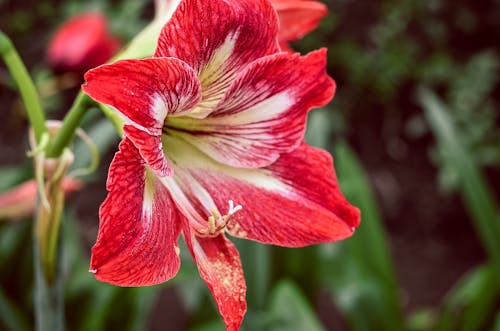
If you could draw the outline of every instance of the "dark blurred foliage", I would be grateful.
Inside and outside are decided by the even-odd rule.
[[[341,186],[348,198],[362,210],[362,224],[355,236],[345,242],[296,250],[268,247],[253,243],[237,242],[242,255],[248,286],[249,309],[243,330],[356,330],[500,330],[498,266],[495,256],[500,250],[496,235],[500,221],[497,203],[500,190],[499,72],[500,68],[500,1],[402,0],[368,1],[326,0],[330,12],[318,29],[292,46],[304,53],[320,47],[328,47],[329,69],[338,86],[336,97],[327,108],[310,112],[308,142],[333,152]],[[222,330],[214,305],[189,258],[184,258],[180,275],[165,286],[137,289],[125,289],[99,283],[87,273],[89,249],[97,230],[97,206],[105,197],[104,182],[109,161],[116,148],[114,132],[94,110],[83,125],[100,144],[104,158],[99,173],[88,179],[87,187],[71,201],[65,224],[66,293],[68,330],[186,330],[201,331]],[[71,103],[82,77],[61,80],[55,77],[45,63],[45,48],[53,32],[64,19],[83,10],[98,9],[109,17],[113,33],[127,42],[153,17],[153,2],[130,1],[0,1],[0,28],[11,37],[31,72],[44,98],[44,105],[51,117],[60,118]],[[30,220],[0,223],[0,330],[30,330],[32,323]],[[2,191],[30,177],[29,160],[20,168],[26,148],[24,115],[14,87],[4,67],[0,65],[0,98],[3,119],[0,131],[0,187]]]

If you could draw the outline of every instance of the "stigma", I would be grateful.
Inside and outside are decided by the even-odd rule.
[[[229,207],[227,213],[223,215],[215,208],[210,209],[210,216],[208,216],[208,226],[206,229],[200,230],[200,234],[207,236],[216,236],[224,231],[231,218],[235,213],[243,208],[240,204],[235,206],[233,200],[228,200]]]

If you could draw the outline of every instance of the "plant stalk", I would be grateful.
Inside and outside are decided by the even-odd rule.
[[[9,71],[17,85],[26,109],[30,124],[34,131],[36,142],[39,143],[43,134],[48,131],[45,124],[45,117],[41,105],[37,90],[26,68],[12,42],[1,30],[0,32],[0,53]]]
[[[35,331],[64,331],[64,310],[63,279],[61,262],[62,262],[60,249],[62,238],[58,236],[56,249],[54,257],[54,264],[53,277],[49,279],[44,269],[44,262],[42,257],[40,239],[36,232],[38,220],[34,225],[35,226],[34,241],[34,272],[35,276],[34,291]],[[43,206],[39,203],[39,212]]]

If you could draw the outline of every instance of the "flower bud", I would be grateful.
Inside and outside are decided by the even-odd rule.
[[[0,195],[0,220],[7,219],[17,219],[29,216],[33,214],[36,207],[37,195],[37,186],[36,181],[33,179],[23,183],[16,187]],[[82,182],[74,178],[68,177],[64,177],[62,184],[62,188],[65,194],[69,194],[81,188],[82,186]]]
[[[97,12],[89,12],[74,16],[61,25],[54,35],[49,45],[47,52],[47,59],[50,65],[57,71],[82,73],[88,70],[104,63],[112,57],[119,47],[119,43],[117,39],[110,35],[107,29],[107,20],[103,15]]]

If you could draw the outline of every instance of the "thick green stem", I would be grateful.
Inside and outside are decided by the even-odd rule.
[[[80,124],[84,115],[89,107],[95,102],[90,98],[81,91],[80,91],[75,100],[72,106],[65,117],[61,126],[56,135],[52,140],[47,150],[47,157],[56,158],[60,156],[65,148],[71,143],[76,131]],[[99,105],[104,114],[112,123],[119,135],[122,136],[122,129],[124,122],[122,118],[117,113],[110,108],[102,104]]]
[[[34,131],[35,138],[37,143],[39,142],[42,136],[47,130],[45,123],[45,118],[37,91],[33,82],[25,66],[10,39],[0,30],[0,53],[18,87],[25,106],[30,124]]]
[[[65,148],[70,144],[75,134],[77,128],[78,128],[91,100],[87,95],[80,91],[75,100],[72,106],[65,117],[62,124],[55,137],[51,141],[47,150],[47,157],[52,158],[56,158],[60,156]]]
[[[61,237],[59,236],[56,250],[54,258],[55,262],[53,275],[53,279],[48,279],[44,268],[42,255],[40,249],[40,240],[35,230],[34,241],[34,263],[35,281],[34,288],[35,330],[40,331],[64,331],[64,307],[63,276],[61,262]],[[35,229],[39,226],[35,223]]]

